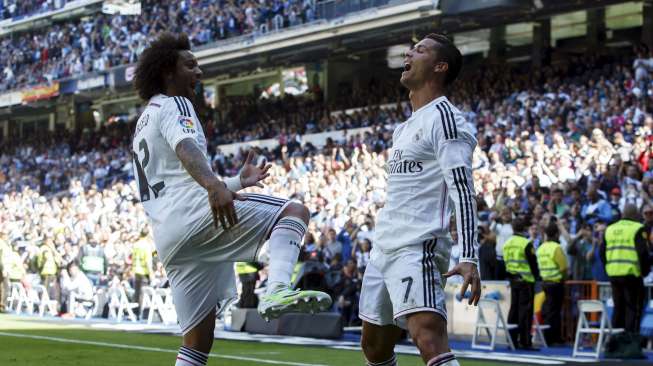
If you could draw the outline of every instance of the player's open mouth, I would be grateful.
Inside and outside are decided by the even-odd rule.
[[[407,63],[405,63],[404,66],[404,71],[410,71],[411,68],[411,64]]]

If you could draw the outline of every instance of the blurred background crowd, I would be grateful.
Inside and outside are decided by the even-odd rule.
[[[590,55],[534,70],[528,65],[487,65],[463,71],[462,77],[451,91],[451,100],[463,111],[479,143],[474,155],[474,180],[479,211],[480,268],[483,280],[504,280],[503,245],[512,234],[512,220],[518,216],[528,218],[528,235],[537,247],[549,222],[555,219],[562,234],[560,240],[569,261],[568,279],[581,280],[608,280],[598,252],[606,225],[619,219],[625,204],[635,204],[653,244],[653,54],[638,48],[634,54],[615,57]],[[212,112],[217,118],[204,121],[213,168],[221,176],[237,174],[247,149],[235,154],[222,153],[219,144],[275,137],[280,144],[272,149],[255,149],[259,157],[275,163],[261,193],[301,200],[313,214],[300,259],[309,265],[297,276],[302,288],[318,288],[331,292],[347,324],[357,324],[357,303],[362,278],[373,242],[375,218],[385,199],[385,163],[393,129],[411,115],[406,96],[397,80],[378,80],[329,106],[316,97],[287,97],[277,100],[231,99]],[[5,279],[29,284],[44,283],[54,297],[63,298],[77,286],[103,286],[120,283],[132,294],[144,283],[166,287],[165,273],[155,257],[143,260],[143,247],[153,249],[145,216],[135,194],[130,153],[132,123],[107,125],[96,131],[87,130],[74,135],[36,135],[30,140],[3,145],[0,153],[0,252]],[[94,58],[93,52],[111,50],[103,42],[129,48],[133,40],[120,39],[127,33],[147,38],[175,5],[160,3],[143,18],[155,21],[138,27],[127,18],[96,18],[94,24],[79,24],[85,31],[67,30],[88,40],[63,43],[76,45],[65,54]],[[266,2],[240,2],[225,13],[201,7],[179,12],[185,16],[200,16],[195,10],[212,15],[205,20],[220,23],[215,17],[235,17],[241,21],[233,34],[255,31],[248,19],[260,17]],[[303,142],[302,135],[324,131],[343,131],[323,146]],[[309,17],[311,1],[287,1],[305,17]],[[216,30],[199,26],[193,35],[195,43],[221,36],[219,32],[201,36],[199,30]],[[8,65],[37,65],[11,62],[11,46],[3,45],[0,59]],[[351,134],[348,129],[368,126],[367,132]],[[451,265],[458,261],[457,247],[453,247]],[[359,107],[350,114],[333,112],[352,107]],[[263,267],[256,286],[266,281]],[[255,6],[257,17],[246,10]],[[127,61],[133,56],[118,52]],[[276,12],[285,16],[286,6]]]
[[[187,33],[193,45],[198,46],[232,37],[250,34],[261,34],[310,22],[316,19],[316,0],[222,0],[218,1],[196,0],[171,1],[166,0],[144,0],[140,2],[143,11],[140,15],[100,14],[91,18],[60,23],[14,36],[0,38],[0,66],[2,73],[0,80],[0,91],[52,81],[86,72],[104,71],[112,67],[135,62],[138,56],[156,34],[164,30]],[[21,0],[0,2],[0,18],[11,18],[59,9],[65,5],[66,0]]]

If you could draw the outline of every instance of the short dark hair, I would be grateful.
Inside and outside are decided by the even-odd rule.
[[[557,224],[555,220],[551,220],[547,226],[545,230],[545,234],[547,235],[547,239],[551,241],[558,241],[560,232]]]
[[[164,93],[165,89],[165,83],[164,76],[169,73],[174,72],[179,56],[179,51],[190,51],[191,47],[190,42],[187,35],[183,33],[177,36],[168,32],[164,32],[143,51],[139,58],[134,78],[134,87],[142,99],[147,101],[155,95]]]
[[[425,37],[433,40],[437,42],[439,46],[437,48],[440,61],[448,63],[448,70],[445,79],[445,85],[450,85],[455,81],[459,74],[462,67],[462,55],[460,51],[448,37],[442,34],[432,33]]]
[[[513,217],[512,224],[513,232],[516,233],[523,233],[527,231],[528,227],[530,224],[530,220],[523,216],[520,215],[514,218]]]

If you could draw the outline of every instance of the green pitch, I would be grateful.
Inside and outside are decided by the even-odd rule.
[[[180,342],[180,338],[175,336],[112,331],[101,331],[64,325],[33,321],[12,316],[0,315],[0,365],[7,366],[110,366],[121,365],[150,366],[173,365]],[[251,366],[269,365],[290,366],[364,366],[364,361],[361,353],[356,351],[330,349],[326,348],[216,340],[208,365]],[[399,355],[400,366],[413,366],[424,365],[418,357]],[[461,359],[461,366],[498,366],[504,363]]]

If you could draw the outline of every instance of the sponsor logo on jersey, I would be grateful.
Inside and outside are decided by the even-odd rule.
[[[403,159],[403,150],[399,149],[394,149],[392,159],[388,161],[386,168],[389,175],[422,173],[423,169],[423,162],[421,161],[407,159]]]
[[[184,116],[180,116],[179,119],[179,124],[180,124],[182,128],[184,133],[195,133],[194,124],[193,120],[191,118]]]

